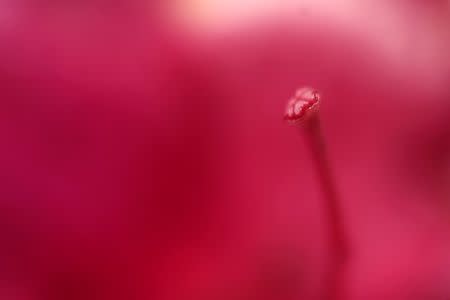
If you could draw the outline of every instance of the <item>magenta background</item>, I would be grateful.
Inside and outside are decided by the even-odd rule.
[[[450,296],[450,164],[448,3],[436,1],[423,3],[403,1],[379,10],[387,15],[397,15],[391,31],[377,33],[376,18],[336,25],[334,18],[305,21],[285,17],[210,34],[190,34],[166,23],[157,8],[144,12],[139,1],[95,2],[81,23],[76,9],[67,4],[35,0],[12,3],[13,18],[0,27],[0,300],[64,299],[318,299],[332,249],[327,248],[320,188],[301,134],[281,121],[286,102],[299,86],[313,86],[322,92],[321,116],[353,250],[344,281],[345,299],[440,299]],[[287,274],[280,293],[272,292],[271,282]],[[389,51],[392,40],[404,43],[401,51]]]

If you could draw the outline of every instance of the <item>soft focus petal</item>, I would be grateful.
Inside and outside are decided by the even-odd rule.
[[[0,53],[1,107],[0,129],[2,180],[0,187],[0,242],[7,246],[0,250],[1,275],[5,278],[4,297],[25,299],[316,299],[324,287],[322,278],[329,264],[320,192],[309,157],[301,139],[281,121],[285,102],[300,85],[311,85],[322,91],[325,100],[322,111],[326,136],[354,245],[348,280],[349,299],[420,299],[421,295],[445,295],[448,241],[448,211],[445,202],[448,197],[448,76],[449,64],[446,19],[402,9],[411,5],[339,0],[339,5],[323,0],[281,4],[249,2],[218,2],[196,16],[178,19],[168,26],[154,2],[124,1],[63,2],[31,1],[12,3],[0,29],[1,46]]]

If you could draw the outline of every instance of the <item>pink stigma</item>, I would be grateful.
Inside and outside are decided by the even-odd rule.
[[[293,98],[291,98],[287,105],[284,117],[285,120],[291,123],[297,123],[302,121],[308,118],[316,113],[320,102],[320,94],[315,90],[309,87],[305,87],[298,90]]]

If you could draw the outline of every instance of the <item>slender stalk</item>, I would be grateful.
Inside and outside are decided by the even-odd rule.
[[[294,98],[289,102],[285,117],[289,122],[293,124],[303,132],[309,149],[311,153],[313,163],[317,173],[318,179],[325,203],[324,204],[327,233],[331,256],[330,268],[326,280],[326,286],[323,297],[324,300],[337,300],[342,298],[343,279],[344,277],[343,270],[344,264],[348,257],[349,246],[349,242],[341,211],[341,201],[336,186],[327,154],[325,141],[322,132],[319,111],[319,105],[320,95],[315,91],[309,88],[299,89]]]

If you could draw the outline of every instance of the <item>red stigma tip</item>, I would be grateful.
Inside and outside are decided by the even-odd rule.
[[[291,123],[297,123],[303,121],[317,112],[318,107],[320,100],[320,95],[317,91],[309,87],[305,87],[298,90],[297,91],[294,97],[290,99],[286,108],[284,119]]]

